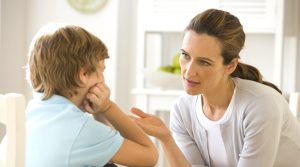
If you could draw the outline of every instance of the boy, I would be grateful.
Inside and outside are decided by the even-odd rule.
[[[109,88],[105,85],[103,73],[105,67],[104,60],[109,57],[107,52],[107,48],[102,41],[82,28],[77,26],[71,26],[55,27],[49,25],[38,33],[32,43],[29,53],[29,59],[27,69],[27,77],[34,91],[33,98],[28,105],[26,111],[27,126],[26,153],[26,167],[65,167],[104,166],[106,163],[111,162],[129,166],[152,166],[156,163],[158,154],[151,140],[120,110],[116,104],[109,99],[110,93]],[[100,122],[103,118],[109,122],[116,130],[113,129]],[[94,119],[86,114],[85,112],[90,112],[94,117]],[[48,31],[49,26],[54,30]]]

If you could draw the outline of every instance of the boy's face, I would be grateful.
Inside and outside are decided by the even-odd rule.
[[[103,73],[105,68],[105,65],[104,60],[100,60],[97,67],[95,72],[91,73],[87,78],[86,87],[89,89],[98,83],[100,83],[104,82],[104,77]]]

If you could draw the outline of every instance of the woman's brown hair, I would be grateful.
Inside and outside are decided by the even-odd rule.
[[[191,30],[199,34],[206,34],[217,38],[222,45],[222,50],[221,54],[223,58],[223,64],[228,65],[235,58],[240,58],[239,54],[244,45],[245,39],[245,34],[242,26],[238,18],[228,12],[216,9],[209,9],[195,16],[190,22],[186,28],[185,31]],[[236,69],[231,75],[231,77],[238,77],[240,78],[254,81],[270,86],[276,90],[281,93],[281,91],[273,84],[267,81],[263,81],[262,76],[258,69],[253,66],[239,62]]]
[[[76,89],[80,87],[79,72],[80,69],[84,69],[88,75],[96,71],[99,61],[108,58],[107,48],[100,39],[78,26],[64,26],[53,29],[45,31],[49,27],[49,25],[41,29],[32,42],[31,48],[29,52],[29,59],[27,67],[27,78],[35,91],[39,92],[43,92],[44,96],[43,99],[47,99],[54,94],[57,94],[65,96],[71,96],[77,93]]]

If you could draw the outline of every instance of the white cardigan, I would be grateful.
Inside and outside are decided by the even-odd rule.
[[[221,133],[230,166],[245,167],[270,167],[274,166],[281,167],[300,167],[300,124],[289,110],[289,106],[286,100],[277,92],[272,88],[256,82],[237,78],[234,78],[235,86],[235,97],[233,103],[233,112],[228,121],[221,125]],[[206,131],[199,122],[196,112],[197,96],[183,95],[174,106],[171,112],[170,127],[176,142],[181,150],[193,167],[211,166],[210,161],[207,144],[207,138]]]

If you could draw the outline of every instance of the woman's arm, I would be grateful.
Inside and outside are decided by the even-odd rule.
[[[138,125],[148,134],[157,138],[160,142],[162,146],[164,151],[170,167],[191,167],[191,166],[179,148],[176,144],[169,130],[160,119],[152,115],[148,114],[147,114],[136,108],[132,108],[132,113],[140,117],[140,118],[133,118]]]
[[[191,167],[190,163],[187,160],[179,148],[176,144],[173,138],[170,136],[168,139],[168,140],[161,141],[161,145],[162,145],[164,151],[169,163],[170,167]]]
[[[104,116],[124,138],[124,142],[121,147],[116,154],[112,157],[111,162],[112,162],[128,166],[153,166],[157,163],[158,154],[156,149],[154,145],[148,136],[135,124],[132,121],[127,115],[123,113],[117,105],[113,102],[109,100],[109,88],[104,84],[98,84],[94,87],[93,87],[87,95],[87,98],[90,103],[85,103],[85,108],[88,112],[93,114],[96,120],[100,120],[102,116]]]
[[[246,107],[243,120],[244,142],[243,148],[241,151],[237,167],[263,166],[268,167],[273,166],[275,161],[279,144],[280,138],[280,134],[283,122],[283,116],[284,104],[280,101],[275,101],[276,97],[265,96],[258,98]]]

